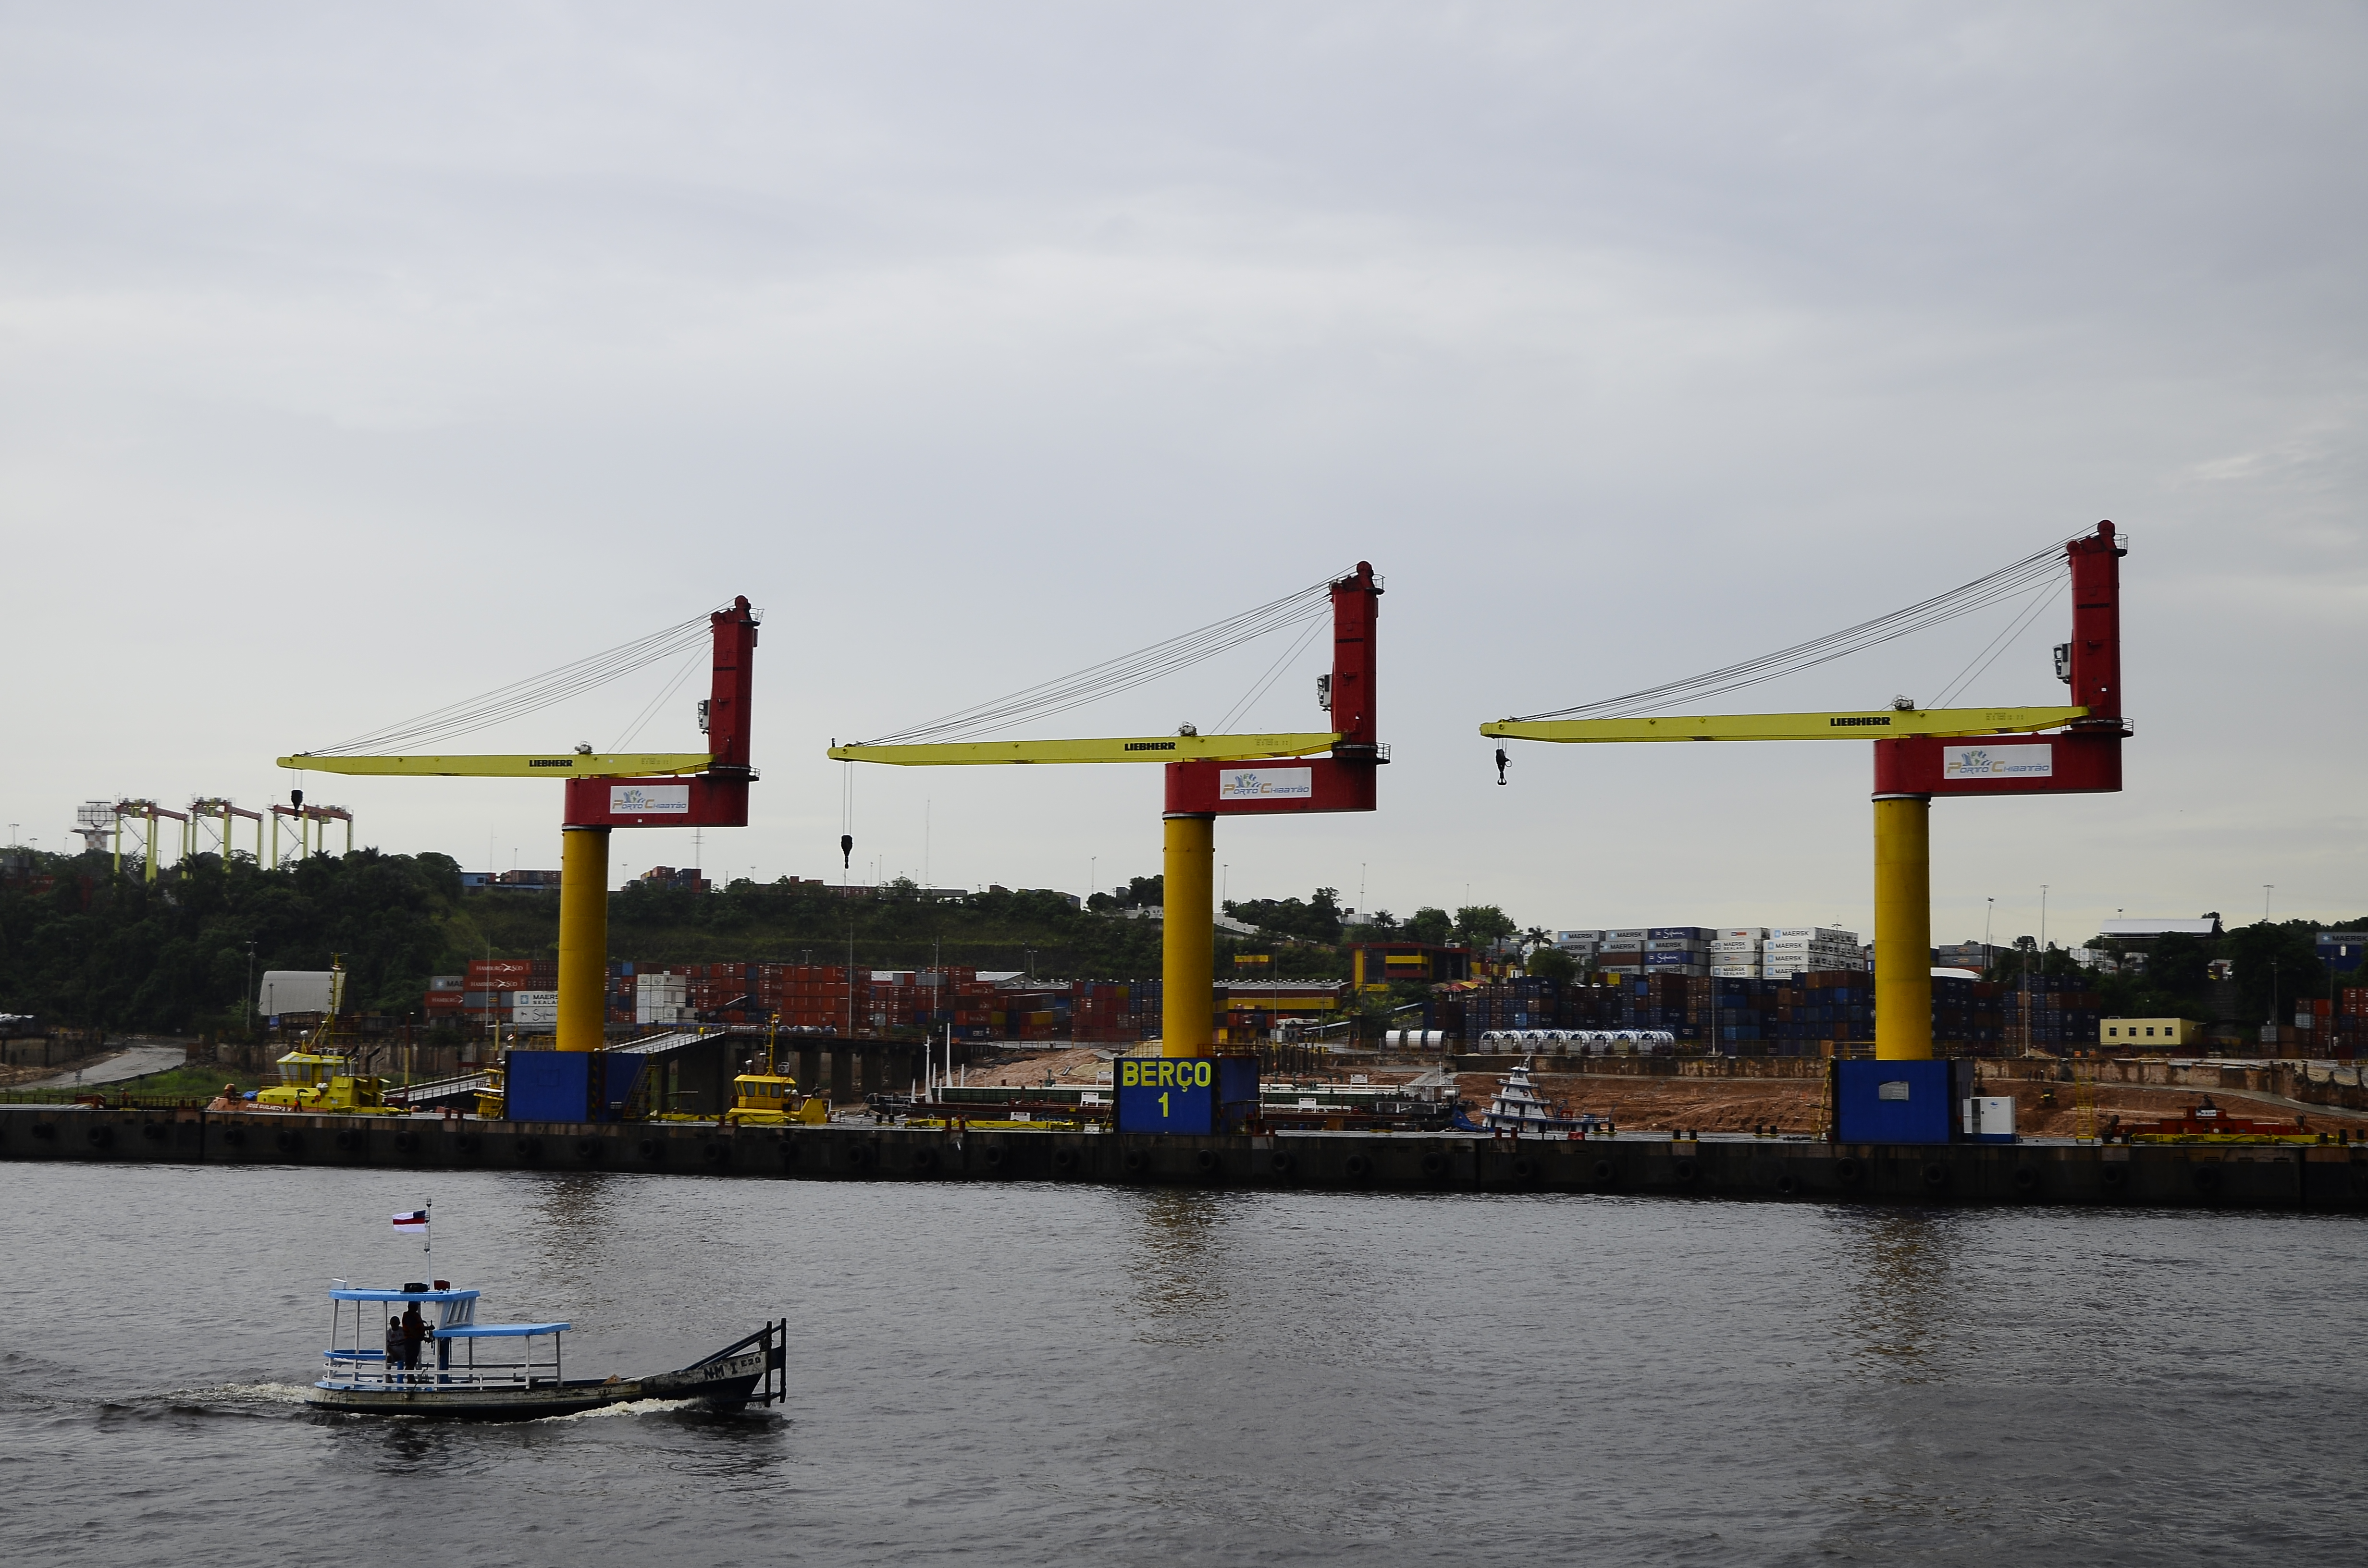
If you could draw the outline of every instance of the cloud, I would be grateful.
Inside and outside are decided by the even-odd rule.
[[[2364,758],[2343,710],[2361,624],[2362,20],[2352,9],[1663,7],[1622,16],[1551,6],[885,6],[426,7],[367,16],[267,6],[12,14],[0,23],[0,494],[20,597],[11,625],[40,666],[0,700],[28,755],[63,759],[0,786],[8,819],[53,824],[85,794],[279,791],[269,758],[554,665],[746,591],[768,606],[757,744],[767,772],[742,865],[814,875],[836,845],[841,782],[819,748],[986,698],[1261,602],[1362,556],[1385,572],[1383,715],[1397,749],[1378,817],[1229,829],[1236,895],[1298,892],[1368,866],[1376,904],[1490,897],[1543,924],[1866,918],[1865,757],[1854,747],[1722,748],[1715,758],[1525,747],[1501,791],[1474,725],[1718,665],[1914,601],[2109,516],[2133,531],[2127,649],[2140,732],[2122,799],[1947,810],[1942,903],[2056,888],[2055,909],[2214,906],[2267,880],[2338,915],[2366,907],[2347,792]],[[1154,776],[1078,768],[1058,780],[873,771],[858,783],[865,849],[918,870],[925,817],[939,879],[1060,883],[1152,867]],[[556,806],[526,786],[355,783],[365,836],[391,846],[551,858]],[[1851,704],[1939,689],[1998,627],[1985,623],[1760,694],[1768,706]],[[1257,656],[1086,717],[1129,731],[1224,711],[1265,665]],[[2003,654],[1968,699],[2046,701],[2051,623]],[[620,690],[517,744],[605,739],[655,687]],[[1259,723],[1312,722],[1311,665],[1279,682]]]

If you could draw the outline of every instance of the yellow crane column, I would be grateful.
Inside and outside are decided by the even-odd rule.
[[[1212,1042],[1211,1010],[1213,983],[1213,815],[1195,813],[1171,813],[1165,816],[1164,868],[1162,1055],[1170,1059],[1206,1054]]]
[[[1875,1056],[1880,1061],[1922,1061],[1932,1057],[1930,878],[1930,795],[1884,795],[1873,799],[1874,837]]]
[[[568,825],[563,828],[562,886],[558,941],[557,1049],[564,1051],[593,1051],[605,1044],[609,827]]]

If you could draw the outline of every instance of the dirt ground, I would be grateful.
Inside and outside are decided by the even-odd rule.
[[[1573,1109],[1611,1117],[1622,1131],[1677,1130],[1741,1132],[1769,1123],[1786,1132],[1814,1132],[1819,1127],[1822,1085],[1813,1081],[1648,1078],[1540,1074],[1539,1093]],[[2009,1095],[2017,1100],[2017,1131],[2024,1135],[2072,1137],[2077,1128],[2072,1085],[2009,1081],[1986,1085],[1986,1092]],[[2102,1084],[2096,1088],[2096,1117],[2100,1127],[2117,1114],[2123,1122],[2143,1122],[2176,1116],[2203,1102],[2203,1091]],[[2229,1112],[2286,1122],[2301,1118],[2312,1128],[2368,1128],[2368,1113],[2294,1105],[2271,1096],[2220,1090],[2210,1097]],[[1458,1077],[1461,1096],[1485,1105],[1496,1084],[1495,1074],[1465,1074]]]
[[[1623,1131],[1686,1130],[1711,1132],[1746,1132],[1765,1125],[1788,1133],[1814,1133],[1821,1124],[1822,1084],[1809,1080],[1663,1078],[1541,1073],[1536,1079],[1540,1094],[1572,1109],[1609,1117]],[[1048,1070],[1061,1085],[1093,1085],[1107,1068],[1091,1047],[1053,1050],[971,1070],[970,1085],[1042,1085]],[[2072,1085],[2009,1081],[1986,1084],[1986,1091],[2017,1098],[2017,1130],[2025,1135],[2073,1137],[2077,1117]],[[2096,1090],[2096,1125],[2103,1127],[2117,1114],[2124,1123],[2151,1121],[2179,1115],[2203,1102],[2203,1091],[2101,1084]],[[2272,1096],[2218,1090],[2210,1097],[2230,1113],[2284,1122],[2300,1118],[2311,1128],[2368,1130],[2368,1113],[2296,1105]],[[1498,1081],[1496,1074],[1462,1074],[1456,1078],[1459,1096],[1484,1109]],[[1396,1084],[1417,1075],[1411,1070],[1372,1069],[1365,1074],[1373,1084]]]

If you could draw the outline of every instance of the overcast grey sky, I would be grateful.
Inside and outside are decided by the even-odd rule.
[[[2368,910],[2360,677],[2368,645],[2368,531],[2362,524],[2368,17],[2358,6],[0,6],[0,501],[10,636],[0,819],[55,849],[85,797],[283,796],[276,755],[334,742],[747,596],[761,606],[755,822],[702,846],[712,874],[835,874],[842,783],[827,741],[885,733],[1271,599],[1364,557],[1385,574],[1381,717],[1396,751],[1376,815],[1221,824],[1218,852],[1235,898],[1360,886],[1370,907],[1486,900],[1546,926],[1869,921],[1869,760],[1863,744],[1521,749],[1498,790],[1479,721],[1586,701],[1757,653],[1912,602],[2110,517],[2128,531],[2125,680],[2136,728],[2124,794],[1935,807],[1935,937],[2036,930],[2043,882],[2054,937],[2130,914],[2305,915]],[[859,860],[947,884],[1104,885],[1158,868],[1157,769],[861,770],[854,788]],[[311,778],[309,794],[353,807],[366,842],[500,866],[556,864],[558,791],[546,784]],[[1937,693],[2002,621],[1962,624],[1752,695],[1746,707],[1861,706]],[[1272,648],[1073,716],[1078,734],[1207,725],[1247,689]],[[484,750],[612,742],[657,676],[493,735]],[[2062,603],[1967,693],[1968,701],[2053,702]],[[1247,722],[1316,728],[1311,652]],[[619,835],[616,870],[691,862],[688,832]],[[689,691],[643,744],[693,747]]]

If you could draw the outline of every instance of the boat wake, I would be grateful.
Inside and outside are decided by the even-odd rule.
[[[688,1399],[654,1399],[623,1402],[580,1412],[539,1418],[536,1424],[553,1424],[590,1420],[615,1416],[666,1414],[685,1409],[695,1404],[698,1401]]]
[[[272,1382],[222,1384],[176,1392],[168,1397],[176,1401],[198,1403],[264,1404],[307,1404],[310,1392],[309,1385]]]

